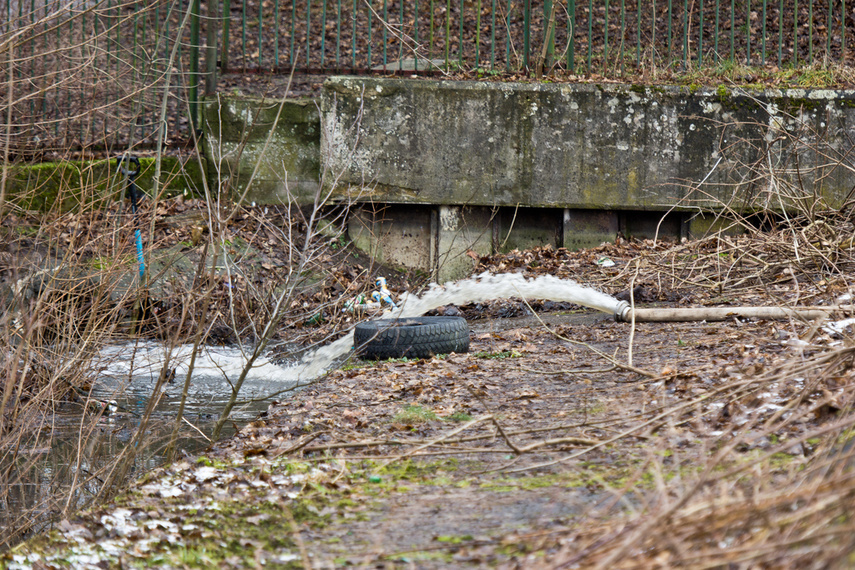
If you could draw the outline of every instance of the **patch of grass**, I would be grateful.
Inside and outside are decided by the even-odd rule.
[[[460,544],[464,542],[471,541],[474,539],[472,535],[467,534],[467,535],[458,536],[454,535],[444,535],[438,536],[434,539],[439,542],[453,544]]]
[[[463,412],[456,412],[446,417],[447,421],[461,422],[465,422],[470,421],[473,419],[471,415],[467,413]]]
[[[392,418],[392,422],[408,425],[416,425],[439,419],[437,415],[432,411],[422,407],[423,406],[408,406],[399,412]]]
[[[33,226],[20,225],[15,227],[15,231],[21,235],[27,237],[36,237],[39,233],[39,227]]]

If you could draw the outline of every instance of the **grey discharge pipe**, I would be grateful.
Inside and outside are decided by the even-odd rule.
[[[761,307],[753,306],[731,307],[689,308],[633,308],[625,301],[620,301],[615,308],[614,317],[617,322],[631,322],[634,316],[635,322],[677,322],[700,321],[722,321],[734,318],[748,318],[770,320],[813,320],[826,318],[833,312],[838,311],[852,313],[855,309],[855,305],[847,305],[820,307]]]

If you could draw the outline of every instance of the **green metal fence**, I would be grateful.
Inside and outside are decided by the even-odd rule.
[[[578,74],[620,75],[653,67],[678,69],[723,64],[788,66],[828,62],[844,62],[850,56],[847,43],[855,24],[844,0],[542,0],[409,0],[311,0],[232,3],[226,0],[222,33],[222,63],[225,71],[287,73],[292,67],[299,72],[432,72],[459,70],[486,73],[530,73],[562,71]]]
[[[244,2],[224,0],[0,0],[0,117],[4,121],[0,136],[12,140],[10,147],[26,152],[54,149],[102,147],[106,150],[156,143],[159,128],[168,143],[192,140],[201,96],[216,91],[221,73],[232,77],[251,74],[328,73],[450,75],[466,78],[551,74],[556,77],[587,75],[634,79],[658,71],[677,72],[715,67],[774,66],[784,69],[809,65],[845,64],[852,61],[853,0],[251,0]]]
[[[159,125],[164,124],[167,140],[187,140],[192,132],[187,118],[193,107],[193,89],[201,75],[191,63],[199,60],[199,41],[192,38],[192,23],[201,19],[187,14],[186,6],[174,0],[136,1],[107,0],[0,0],[0,121],[0,142],[9,139],[12,154],[30,155],[77,149],[116,151],[126,147],[153,146]],[[166,94],[166,122],[161,123],[162,105]]]

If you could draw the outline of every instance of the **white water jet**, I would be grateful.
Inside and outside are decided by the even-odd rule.
[[[538,299],[573,303],[613,314],[618,304],[617,300],[608,295],[570,280],[547,275],[529,279],[520,274],[485,274],[441,286],[434,284],[421,296],[405,293],[400,296],[397,309],[385,313],[381,318],[398,318],[415,317],[441,306],[451,304],[462,305],[468,303],[511,298]],[[242,396],[262,399],[271,393],[313,383],[353,349],[353,331],[342,338],[305,354],[299,361],[284,365],[278,365],[263,357],[256,360],[246,379]],[[231,381],[239,377],[247,363],[246,352],[239,347],[201,347],[194,368],[193,397],[201,401],[221,403],[229,393]],[[142,343],[104,349],[98,364],[103,376],[115,379],[114,389],[120,379],[132,376],[144,386],[153,386],[165,359],[165,347],[154,343]],[[187,373],[192,348],[191,344],[176,347],[171,356],[171,367],[175,367],[178,379]],[[132,361],[134,370],[129,370]]]
[[[493,274],[486,272],[475,277],[442,285],[432,284],[427,291],[420,296],[408,293],[401,294],[397,309],[385,312],[382,318],[396,318],[417,317],[441,306],[451,304],[460,305],[468,303],[502,299],[521,298],[528,300],[541,299],[563,302],[569,302],[613,314],[620,302],[609,295],[573,281],[549,275],[528,279],[523,274]],[[304,355],[299,364],[298,376],[306,382],[319,376],[353,348],[353,332],[341,339]]]
[[[419,316],[440,306],[451,304],[455,305],[501,299],[520,298],[529,300],[544,299],[559,302],[569,302],[613,314],[619,302],[611,296],[568,279],[563,279],[550,275],[546,275],[528,279],[522,274],[493,274],[486,272],[472,278],[446,284],[442,286],[434,284],[420,297],[406,293],[401,296],[398,310],[391,313],[390,318]]]

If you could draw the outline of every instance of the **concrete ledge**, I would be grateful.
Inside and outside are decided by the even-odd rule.
[[[287,100],[268,100],[220,95],[205,102],[203,119],[205,135],[204,153],[208,164],[209,179],[221,181],[221,187],[240,194],[247,190],[246,201],[267,204],[291,202],[312,203],[319,189],[320,163],[320,119],[315,101],[311,99]]]
[[[775,167],[787,161],[816,166],[818,150],[829,153],[822,169],[783,173],[783,183],[804,184],[808,191],[836,205],[855,183],[846,154],[855,133],[855,91],[794,90],[758,92],[581,84],[526,84],[337,77],[326,80],[323,106],[324,146],[329,148],[328,167],[342,176],[342,197],[358,195],[376,202],[482,206],[515,206],[621,210],[653,210],[715,208],[739,198],[739,206],[747,204],[759,189],[746,182],[747,169],[768,151]],[[816,139],[803,147],[781,139],[781,134],[800,132]],[[705,180],[701,190],[691,189]]]

